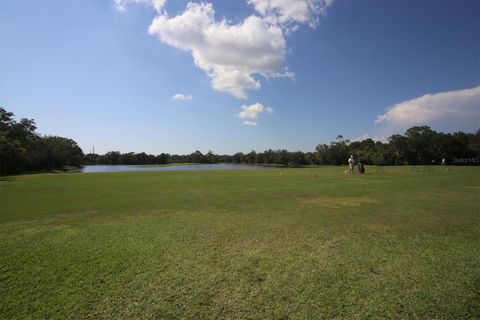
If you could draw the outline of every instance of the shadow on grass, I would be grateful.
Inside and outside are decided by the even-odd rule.
[[[3,181],[7,182],[11,182],[16,180],[16,178],[11,176],[0,176],[0,182],[4,182]]]

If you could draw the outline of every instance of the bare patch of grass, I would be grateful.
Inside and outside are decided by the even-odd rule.
[[[57,214],[57,217],[82,217],[86,216],[93,215],[100,213],[104,211],[103,209],[90,209],[88,210],[79,211],[63,212]]]
[[[335,209],[338,209],[346,207],[358,207],[363,205],[372,204],[378,203],[378,201],[374,199],[367,197],[301,197],[296,200],[302,204],[318,206],[322,206]]]

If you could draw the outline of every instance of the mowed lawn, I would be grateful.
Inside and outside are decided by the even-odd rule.
[[[403,167],[367,168],[367,175],[345,175],[345,166],[300,169],[270,169],[254,171],[214,171],[81,174],[41,174],[0,178],[0,319],[414,319],[480,319],[480,168]]]

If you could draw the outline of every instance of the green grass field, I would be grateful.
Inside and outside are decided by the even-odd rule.
[[[87,174],[41,174],[0,178],[0,319],[388,319],[479,319],[480,315],[480,174],[479,168],[387,167],[381,172],[369,166],[366,175],[346,175],[342,166],[286,170],[166,172]]]

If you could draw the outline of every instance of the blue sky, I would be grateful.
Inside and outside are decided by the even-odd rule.
[[[97,153],[109,151],[186,154],[195,151],[223,153],[262,151],[268,148],[311,151],[319,144],[331,142],[339,133],[351,139],[367,136],[382,139],[414,125],[427,124],[440,131],[473,131],[479,129],[480,74],[480,1],[436,1],[250,0],[201,2],[149,0],[114,0],[50,1],[2,0],[0,4],[0,104],[17,116],[36,119],[39,133],[73,138],[87,153],[94,146]]]

